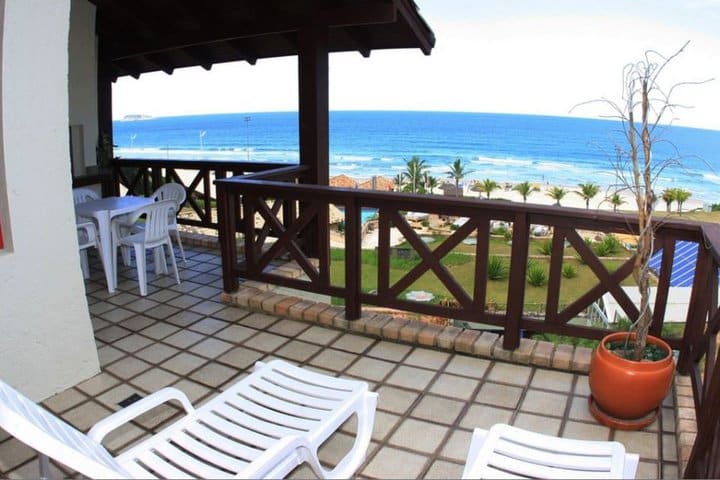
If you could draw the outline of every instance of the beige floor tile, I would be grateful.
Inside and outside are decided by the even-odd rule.
[[[126,353],[112,347],[108,345],[98,348],[98,357],[100,364],[100,366],[104,368],[107,365],[127,355]]]
[[[386,381],[387,383],[411,389],[420,390],[425,390],[437,372],[434,371],[402,365],[396,369]]]
[[[505,409],[478,404],[472,404],[469,408],[460,423],[460,427],[468,429],[481,428],[488,429],[496,423],[509,423],[513,412],[514,411]]]
[[[174,333],[181,331],[179,327],[162,322],[157,322],[152,325],[140,331],[141,334],[156,340],[160,340],[169,336]]]
[[[205,318],[187,327],[191,330],[208,335],[211,335],[228,326],[228,323],[224,321],[212,318]]]
[[[110,415],[112,411],[105,407],[95,402],[86,402],[78,406],[63,414],[62,413],[62,418],[79,430],[85,432],[91,428],[94,424]]]
[[[203,315],[210,315],[224,308],[224,304],[212,301],[203,301],[189,307],[189,310]],[[201,289],[193,291],[194,297]]]
[[[679,468],[677,464],[663,464],[661,477],[665,480],[672,480],[680,478]]]
[[[355,363],[348,369],[347,373],[364,379],[368,379],[377,382],[383,380],[395,366],[393,363],[375,359],[364,357]]]
[[[148,296],[147,298],[154,301],[161,303],[167,302],[172,299],[177,297],[180,293],[165,289],[154,293],[154,294]]]
[[[229,326],[218,332],[214,334],[214,337],[231,342],[236,343],[241,343],[257,333],[257,330],[238,325],[229,325]]]
[[[183,352],[162,363],[162,367],[179,375],[186,375],[190,372],[198,368],[208,362],[208,360],[202,357],[188,353]]]
[[[539,391],[540,390],[529,389],[519,409],[525,412],[530,412],[562,417],[564,414],[567,403],[569,399],[569,395]]]
[[[131,357],[126,357],[118,361],[107,366],[106,370],[123,379],[128,379],[146,370],[151,367],[151,365],[139,359]]]
[[[470,445],[472,433],[470,430],[455,429],[452,433],[440,452],[440,456],[462,462],[466,460],[467,453]]]
[[[142,315],[137,315],[119,323],[118,325],[124,328],[128,329],[132,331],[138,332],[157,322],[157,320],[151,319]]]
[[[318,449],[318,456],[322,464],[331,467],[336,466],[351,450],[356,436],[340,432],[336,432]],[[371,449],[370,445],[368,448]]]
[[[590,391],[588,377],[587,375],[577,375],[577,378],[574,393],[575,395],[582,396],[586,397],[590,395]]]
[[[55,413],[60,413],[78,405],[79,404],[86,401],[89,398],[77,390],[72,388],[66,390],[46,399],[43,403],[44,406]]]
[[[512,386],[488,382],[483,384],[478,394],[475,398],[475,401],[485,404],[507,408],[516,408],[521,397],[523,389],[519,387]]]
[[[183,378],[172,386],[177,388],[185,394],[194,406],[199,406],[212,391],[212,390],[204,386],[190,380]]]
[[[301,341],[290,341],[275,351],[274,354],[278,356],[292,360],[299,363],[304,362],[309,358],[316,354],[321,348],[319,345],[317,345]]]
[[[265,356],[263,353],[244,347],[236,347],[216,359],[216,361],[224,363],[241,370],[249,369],[251,367]]]
[[[596,422],[596,421],[590,412],[588,404],[588,397],[583,397],[573,396],[571,400],[571,406],[568,415],[570,419],[587,421],[590,422]]]
[[[388,441],[392,445],[418,451],[426,454],[430,454],[436,451],[444,439],[449,430],[447,427],[409,418],[404,420],[397,429],[391,436]]]
[[[177,308],[184,309],[188,308],[202,301],[202,299],[184,293],[180,293],[181,290],[178,290],[178,292],[174,292],[180,295],[166,302],[167,304]],[[203,316],[192,312],[187,313],[193,313],[199,317]],[[186,285],[194,285],[190,283],[186,283]]]
[[[659,455],[658,448],[658,434],[640,431],[618,431],[614,431],[614,440],[618,441],[623,444],[628,452],[638,453],[642,459],[657,460]]]
[[[368,337],[367,337],[350,334],[344,334],[333,343],[332,347],[338,349],[354,353],[364,353],[376,340]]]
[[[492,368],[489,373],[487,379],[491,381],[523,386],[527,384],[533,368],[524,366],[499,362],[494,362]]]
[[[176,382],[179,378],[178,376],[159,368],[153,368],[139,375],[131,380],[131,384],[140,388],[149,393],[152,393]]]
[[[173,347],[160,343],[153,343],[152,345],[135,353],[136,356],[150,363],[157,364],[162,362],[176,354],[179,350]]]
[[[310,325],[302,322],[286,319],[281,319],[271,326],[268,331],[276,334],[285,336],[293,338],[296,337],[304,331],[311,327]]]
[[[343,351],[332,349],[324,349],[309,362],[311,365],[315,365],[322,368],[335,371],[343,371],[357,358],[357,354],[348,353]]]
[[[451,355],[446,352],[417,348],[405,359],[404,363],[408,365],[420,367],[433,370],[438,370],[444,366],[447,362]]]
[[[181,349],[187,348],[197,343],[206,338],[206,336],[198,333],[187,330],[181,330],[163,339],[163,343],[164,342]]]
[[[132,332],[126,329],[120,327],[116,325],[113,325],[96,332],[95,337],[107,343],[111,343],[122,338],[131,334]]]
[[[127,352],[132,353],[144,348],[153,343],[153,340],[149,339],[146,337],[136,334],[132,334],[128,336],[114,342],[113,341],[113,346]]]
[[[359,474],[373,478],[396,479],[400,479],[417,478],[425,468],[428,458],[424,455],[408,452],[390,447],[382,447],[377,452],[367,465]]]
[[[121,426],[111,431],[103,440],[103,445],[116,455],[120,452],[119,451],[128,445],[146,434],[145,431],[132,423],[126,423]]]
[[[411,406],[419,397],[418,393],[387,386],[382,386],[377,391],[379,395],[378,402],[378,409],[380,409],[403,415],[410,410]]]
[[[221,310],[217,311],[212,314],[212,317],[216,318],[230,322],[236,322],[241,319],[250,314],[250,311],[245,309],[233,306],[226,306]]]
[[[162,320],[167,318],[177,313],[178,313],[179,309],[175,307],[166,304],[162,304],[152,308],[144,311],[144,314],[149,317],[158,319]]]
[[[106,391],[110,388],[118,384],[120,382],[115,377],[105,372],[101,372],[101,373],[77,385],[76,388],[88,395],[92,396],[96,396],[100,393]],[[73,392],[72,388],[71,390],[66,390],[66,392]]]
[[[326,328],[316,326],[312,326],[299,335],[298,339],[304,341],[321,345],[328,345],[340,336],[342,332]]]
[[[136,314],[135,312],[121,308],[117,308],[110,310],[99,315],[104,319],[113,323],[117,323],[122,321]]]
[[[278,318],[270,315],[259,313],[253,313],[245,317],[240,320],[240,324],[251,328],[260,329],[264,329],[269,327],[275,323],[279,320]]]
[[[366,355],[394,362],[401,362],[407,354],[412,350],[411,346],[400,344],[383,341],[380,341],[370,349]]]
[[[588,423],[572,421],[568,421],[565,426],[562,436],[568,438],[585,440],[606,441],[610,439],[610,429],[602,425],[595,423]]]
[[[142,396],[146,396],[146,393],[142,391],[138,388],[128,383],[121,383],[109,390],[97,396],[95,399],[106,407],[112,410],[116,410],[120,409],[119,402],[123,401],[135,394]]]
[[[570,393],[572,389],[574,379],[574,375],[572,373],[541,369],[536,369],[530,384],[531,388],[550,390],[566,393]]]
[[[677,455],[677,451],[676,436],[673,434],[662,434],[662,447],[663,461],[668,461],[675,462],[678,460]]]
[[[453,424],[460,414],[465,405],[464,402],[453,400],[448,398],[425,394],[422,398],[417,406],[413,410],[411,414],[413,417],[445,424],[449,425]]]
[[[215,358],[233,348],[233,344],[225,341],[214,338],[207,338],[192,346],[189,351],[195,354],[210,358]]]
[[[261,332],[247,340],[249,346],[257,350],[269,353],[274,351],[285,343],[289,341],[288,338],[281,336],[265,332]]]
[[[4,472],[8,472],[36,456],[36,452],[32,449],[16,439],[13,438],[0,443],[0,473]],[[38,467],[37,462],[32,462],[35,469],[34,477],[29,478],[37,478],[39,473],[37,469]],[[5,476],[0,474],[0,476]]]
[[[480,380],[445,373],[435,379],[429,391],[436,394],[463,400],[470,400],[474,395]]]
[[[443,479],[460,478],[463,472],[464,464],[454,463],[441,460],[435,460],[432,464],[424,476],[427,479]]]
[[[159,303],[155,301],[151,300],[147,298],[141,298],[135,297],[137,299],[127,304],[123,307],[135,312],[140,313],[144,312],[159,305]]]
[[[235,369],[216,363],[209,363],[190,375],[190,378],[204,385],[216,388],[232,379],[238,373]]]
[[[531,414],[520,412],[513,423],[514,426],[531,431],[548,435],[558,436],[561,425],[561,419],[557,418],[552,418],[540,415]]]
[[[635,478],[638,479],[653,479],[662,478],[657,464],[652,462],[641,461],[638,466],[637,472]]]
[[[676,413],[674,408],[667,408],[663,407],[661,411],[662,419],[662,426],[663,432],[670,433],[676,433],[676,421],[675,417]]]

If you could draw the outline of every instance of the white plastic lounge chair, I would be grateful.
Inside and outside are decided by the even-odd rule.
[[[561,438],[532,432],[503,424],[496,424],[488,430],[478,429],[474,430],[462,478],[545,478],[550,479],[569,478],[573,479],[584,478],[634,478],[638,466],[639,456],[625,452],[625,448],[621,443],[612,441],[590,441]]]
[[[193,409],[185,394],[174,388],[165,388],[100,421],[85,435],[0,381],[0,427],[40,453],[41,476],[49,476],[49,470],[46,455],[86,476],[94,478],[148,478],[152,477],[179,478],[199,477],[208,478],[282,478],[305,460],[321,478],[349,478],[364,460],[373,428],[377,394],[368,391],[366,383],[336,378],[302,369],[277,359],[265,364],[258,362],[253,373],[197,409]],[[100,443],[106,434],[145,412],[170,400],[180,401],[187,414],[169,426],[114,458]],[[354,413],[358,418],[357,438],[350,452],[330,472],[320,465],[316,450]]]

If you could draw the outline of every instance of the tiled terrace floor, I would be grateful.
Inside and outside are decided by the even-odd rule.
[[[182,268],[180,286],[167,277],[150,277],[149,296],[140,298],[133,269],[122,269],[118,292],[109,295],[97,264],[86,286],[102,370],[100,374],[47,400],[44,405],[81,430],[87,430],[94,422],[120,408],[117,403],[135,393],[144,395],[170,384],[186,392],[193,402],[202,402],[245,375],[255,361],[279,357],[326,373],[365,380],[380,394],[375,429],[367,460],[358,473],[363,478],[459,478],[473,428],[504,422],[546,433],[574,438],[619,440],[642,457],[637,478],[676,478],[678,474],[675,434],[675,411],[668,397],[659,420],[642,432],[616,432],[595,423],[587,409],[588,382],[584,375],[493,361],[453,353],[385,341],[254,312],[220,303],[220,260],[217,251],[187,248],[188,264]],[[34,452],[0,431],[0,477],[37,478],[38,472]],[[168,424],[179,411],[167,406],[155,410],[109,436],[105,443],[114,453],[136,442],[156,428]],[[320,457],[331,464],[351,442],[352,425],[328,441]],[[293,477],[313,477],[310,469],[301,467],[294,472]],[[57,477],[70,475],[68,471],[57,471]]]

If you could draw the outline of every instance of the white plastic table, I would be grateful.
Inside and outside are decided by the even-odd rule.
[[[115,279],[115,269],[117,266],[112,264],[112,241],[111,222],[112,218],[129,213],[145,205],[152,203],[153,199],[148,197],[128,196],[122,197],[108,197],[81,203],[75,205],[75,210],[76,216],[91,217],[97,221],[101,247],[101,257],[106,277],[109,292],[112,293],[116,290]]]

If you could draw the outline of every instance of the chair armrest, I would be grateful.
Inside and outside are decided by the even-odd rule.
[[[118,411],[104,419],[96,423],[87,434],[91,438],[101,444],[103,438],[111,431],[121,426],[142,414],[162,404],[172,400],[176,400],[180,402],[187,414],[194,412],[194,409],[187,397],[182,391],[172,387],[166,387]]]
[[[287,467],[287,463],[291,458],[297,466],[306,461],[317,475],[322,471],[322,468],[313,454],[313,448],[305,437],[297,436],[289,436],[280,439],[247,466],[241,473],[242,478],[254,479],[277,478],[281,472],[275,471],[279,467]]]

